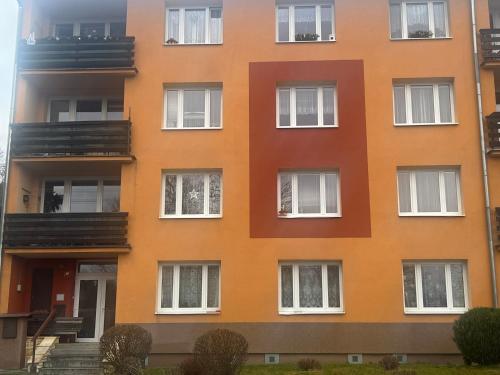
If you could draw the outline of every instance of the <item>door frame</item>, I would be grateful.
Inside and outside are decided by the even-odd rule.
[[[106,280],[116,280],[116,273],[77,273],[75,280],[75,294],[73,314],[74,318],[78,317],[79,308],[80,286],[80,281],[85,280],[95,280],[98,282],[97,293],[95,333],[93,338],[77,338],[76,342],[98,342],[103,334],[104,328],[106,289]]]

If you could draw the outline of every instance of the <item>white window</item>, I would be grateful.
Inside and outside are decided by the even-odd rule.
[[[458,169],[411,169],[407,170],[398,170],[399,216],[458,216],[462,215],[462,210],[460,184],[460,175]]]
[[[417,263],[409,262],[403,264],[404,298],[404,307],[406,313],[462,313],[467,311],[468,305],[466,266],[464,262],[452,262],[448,263],[442,262],[429,262]]]
[[[327,172],[305,171],[303,172],[283,172],[278,175],[278,215],[285,218],[306,217],[341,217],[340,200],[340,189],[339,176],[337,172]]]
[[[335,41],[334,26],[334,7],[332,3],[324,3],[326,4],[298,5],[288,5],[290,4],[277,5],[276,10],[276,37],[278,42]]]
[[[305,263],[281,263],[279,267],[279,310],[281,314],[342,313],[343,309],[342,282],[342,270],[340,264],[334,262],[320,263],[309,262]]]
[[[192,314],[215,313],[220,311],[220,265],[215,263],[199,264],[171,264],[165,263],[159,265],[158,295],[157,298],[157,312],[161,314]]]
[[[123,100],[119,98],[108,98],[104,99],[98,98],[87,98],[83,99],[65,98],[54,98],[49,101],[48,116],[47,120],[50,122],[88,121],[107,121],[122,120],[124,116],[124,107]]]
[[[444,124],[452,124],[456,122],[455,118],[453,86],[451,83],[416,83],[414,84],[394,84],[393,88],[394,110],[394,121],[396,125],[421,125]]]
[[[120,208],[120,183],[119,179],[109,178],[96,178],[58,179],[48,179],[44,181],[42,189],[42,200],[40,210],[43,213],[64,213],[69,212],[73,213],[112,212],[119,212]]]
[[[166,88],[164,100],[165,116],[165,120],[164,129],[220,129],[222,126],[222,89],[219,87],[211,88]]]
[[[166,13],[166,44],[222,44],[223,26],[222,7],[194,7],[192,8],[167,8]]]
[[[57,38],[71,38],[74,36],[80,36],[84,38],[102,38],[107,37],[118,38],[126,36],[126,24],[124,20],[118,20],[120,19],[112,21],[94,21],[60,22],[56,22],[53,27],[53,36]]]
[[[337,115],[337,94],[335,86],[327,86],[323,87],[278,87],[276,93],[277,111],[277,127],[283,128],[318,127],[334,127],[338,126]]]
[[[187,172],[166,172],[163,176],[163,200],[161,216],[167,218],[217,218],[222,216],[222,174],[218,171],[198,172],[200,171],[191,171]]]
[[[398,1],[390,1],[391,39],[415,39],[444,38],[449,37],[448,12],[448,6],[447,1],[436,1],[420,0]]]

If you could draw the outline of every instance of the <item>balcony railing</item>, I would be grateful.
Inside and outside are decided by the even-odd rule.
[[[43,213],[41,214],[6,214],[4,229],[4,247],[8,249],[25,248],[41,249],[46,248],[90,248],[117,247],[127,247],[127,233],[128,213]]]
[[[70,122],[56,123],[28,123],[12,125],[11,152],[12,157],[43,157],[66,156],[129,156],[131,152],[131,121],[125,121]]]
[[[106,38],[86,38],[74,37],[61,39],[51,38],[41,39],[32,44],[22,41],[19,48],[19,65],[21,69],[60,69],[103,68],[130,68],[134,66],[134,37]]]
[[[484,63],[495,62],[500,62],[500,29],[480,29],[481,42],[483,61]]]
[[[490,115],[486,117],[487,121],[489,146],[492,151],[500,151],[500,112],[495,112]]]

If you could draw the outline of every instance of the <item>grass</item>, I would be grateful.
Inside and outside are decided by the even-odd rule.
[[[324,365],[322,370],[318,371],[299,371],[294,364],[284,364],[282,365],[249,365],[244,368],[240,375],[500,375],[500,367],[478,367],[474,366],[470,367],[465,366],[443,365],[436,365],[416,364],[402,365],[399,370],[393,371],[386,371],[376,364],[361,365],[333,364],[328,365]],[[177,372],[161,369],[149,369],[145,371],[145,375],[168,375],[173,374],[177,375]]]

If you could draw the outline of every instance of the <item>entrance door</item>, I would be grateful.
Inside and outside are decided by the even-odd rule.
[[[53,269],[37,268],[33,270],[32,277],[32,287],[31,292],[30,311],[45,311],[50,312],[51,310],[52,295],[53,273]]]
[[[75,300],[74,317],[83,317],[83,327],[76,339],[81,342],[94,342],[99,340],[105,330],[113,326],[115,319],[116,287],[116,275],[113,273],[79,273],[76,279]]]

